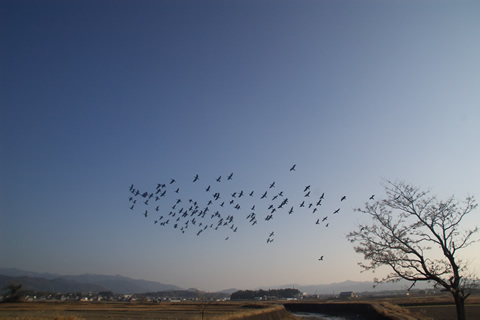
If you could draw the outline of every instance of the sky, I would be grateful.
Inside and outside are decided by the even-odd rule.
[[[401,180],[431,192],[441,198],[453,195],[462,201],[468,195],[480,197],[480,89],[480,1],[287,1],[283,0],[177,1],[40,1],[8,0],[0,2],[0,143],[0,266],[63,274],[115,274],[203,290],[248,289],[288,284],[326,284],[348,280],[369,281],[389,270],[362,273],[357,263],[363,260],[345,236],[368,218],[353,210],[363,205],[371,195],[382,200],[384,179]],[[480,274],[479,243],[461,253],[475,273]],[[465,218],[465,227],[480,225],[479,209]],[[199,207],[194,216],[182,217],[179,209],[188,210],[195,201]],[[146,205],[143,192],[156,193],[158,184],[165,185]],[[211,199],[212,203],[203,218],[199,215]],[[278,209],[267,222],[271,204]],[[315,205],[324,192],[321,205]]]

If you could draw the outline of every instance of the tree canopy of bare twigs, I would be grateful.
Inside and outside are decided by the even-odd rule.
[[[479,240],[475,237],[479,229],[475,227],[463,229],[461,225],[464,217],[476,209],[477,205],[473,196],[468,196],[461,203],[451,196],[445,200],[439,200],[428,191],[423,191],[402,181],[386,181],[385,185],[386,197],[365,205],[355,211],[369,215],[372,220],[371,224],[359,225],[357,230],[349,233],[347,237],[355,246],[355,252],[363,254],[365,262],[358,263],[366,271],[374,271],[381,266],[387,266],[393,271],[382,279],[375,279],[376,283],[397,281],[404,279],[412,282],[411,289],[417,281],[430,281],[441,287],[452,294],[456,303],[458,319],[465,319],[464,304],[465,299],[470,295],[472,288],[478,285],[478,278],[474,275],[468,273],[467,264],[456,256],[459,251]]]

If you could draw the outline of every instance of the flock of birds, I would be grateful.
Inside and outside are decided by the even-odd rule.
[[[129,209],[140,211],[145,218],[155,216],[153,223],[162,227],[169,226],[183,233],[194,231],[197,236],[210,230],[228,229],[232,232],[237,232],[239,226],[236,222],[240,219],[246,219],[249,225],[254,226],[262,221],[271,222],[278,214],[286,214],[291,215],[301,210],[319,215],[322,202],[326,198],[323,191],[318,197],[314,196],[311,185],[302,186],[303,196],[301,202],[293,203],[282,190],[277,189],[275,180],[268,184],[259,192],[255,190],[238,190],[231,192],[225,192],[226,188],[223,184],[230,183],[234,178],[234,174],[230,173],[226,176],[220,176],[210,180],[210,184],[203,184],[204,192],[208,195],[197,199],[186,197],[182,192],[184,188],[178,185],[176,180],[172,178],[168,181],[163,183],[157,183],[154,190],[141,190],[132,184],[129,189]],[[329,214],[315,217],[315,225],[329,227]],[[197,173],[190,182],[199,187],[202,183]],[[274,231],[271,231],[266,240],[267,244],[274,242]],[[341,208],[339,207],[330,214],[338,214]],[[345,195],[338,199],[340,203],[346,200]],[[292,172],[296,170],[295,164],[288,170]],[[323,262],[323,255],[318,260]],[[369,199],[373,200],[373,194]],[[229,239],[228,235],[225,240]]]

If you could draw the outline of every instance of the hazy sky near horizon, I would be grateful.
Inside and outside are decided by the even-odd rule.
[[[362,260],[344,236],[366,218],[353,211],[372,196],[383,197],[382,179],[403,180],[444,197],[453,194],[461,200],[470,194],[480,198],[480,1],[33,1],[1,1],[0,6],[0,129],[0,266],[41,272],[114,274],[211,291],[232,288],[245,289],[285,284],[320,284],[349,280],[370,280],[382,274],[361,273],[357,263]],[[183,234],[172,226],[178,216],[167,216],[192,199],[204,205],[216,191],[226,203],[241,189],[255,194],[234,199],[242,208],[216,206],[222,217],[234,216],[235,233],[229,227],[209,228],[197,236],[199,222],[214,224],[213,209]],[[142,196],[132,211],[129,186],[154,193],[157,183],[166,183],[167,194],[161,200],[145,205]],[[289,202],[267,222],[267,202],[282,191]],[[480,273],[479,244],[464,252],[474,271]],[[480,225],[479,209],[465,219],[466,226]],[[258,223],[252,226],[247,218],[254,204]],[[310,210],[323,192],[326,196],[315,214]],[[309,210],[298,206],[303,200],[315,203]],[[306,199],[303,190],[311,184],[311,199]],[[154,224],[161,214],[169,225]],[[175,210],[171,208],[178,198],[183,200]],[[274,242],[266,243],[272,231]],[[314,224],[327,215],[328,221]],[[259,198],[267,190],[268,199]],[[174,186],[182,189],[175,195]]]

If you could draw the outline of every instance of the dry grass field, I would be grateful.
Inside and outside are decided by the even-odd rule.
[[[76,320],[119,319],[146,319],[185,320],[208,319],[212,320],[227,319],[231,320],[248,318],[269,319],[289,319],[288,314],[282,306],[269,304],[235,303],[164,303],[157,304],[151,303],[121,303],[79,302],[24,302],[22,303],[8,303],[0,304],[0,319],[33,320],[55,319],[60,320]],[[275,313],[275,317],[270,316]]]
[[[456,319],[456,309],[453,300],[450,296],[446,295],[442,297],[409,298],[403,299],[395,299],[394,303],[402,305],[409,310],[412,314],[424,319],[441,320],[452,320]],[[480,319],[480,295],[473,295],[466,300],[465,310],[467,319]]]
[[[253,320],[275,320],[296,319],[281,306],[273,303],[226,302],[204,303],[133,303],[111,302],[46,302],[4,303],[0,305],[0,319],[31,320],[43,320],[47,319],[64,320],[130,319],[140,319],[191,320],[204,319],[217,320],[221,319],[230,320],[248,319]],[[446,296],[439,297],[411,297],[384,299],[375,299],[362,301],[373,305],[379,313],[388,316],[392,319],[449,320],[456,319],[455,307],[450,297]],[[467,319],[480,319],[480,295],[468,298],[466,307]],[[351,300],[340,303],[357,303],[362,302],[357,300]]]

